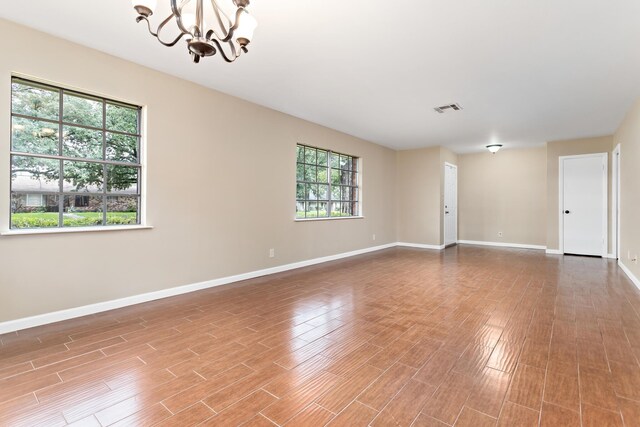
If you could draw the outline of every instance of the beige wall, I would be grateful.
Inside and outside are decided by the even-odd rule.
[[[607,152],[609,156],[609,184],[608,199],[609,213],[608,217],[609,221],[609,236],[608,253],[612,253],[611,240],[612,235],[611,228],[611,219],[612,215],[611,204],[611,153],[613,149],[613,136],[606,136],[602,137],[590,138],[548,142],[547,146],[547,247],[550,249],[559,249],[559,183],[558,179],[559,171],[559,156],[576,155]]]
[[[446,162],[457,165],[457,154],[443,147],[428,147],[430,148],[399,151],[397,155],[397,199],[398,203],[397,222],[398,242],[438,246],[444,244],[444,163]]]
[[[503,150],[494,155],[488,152],[458,155],[459,199],[459,240],[465,240],[546,246],[546,147],[530,149]],[[498,236],[499,231],[503,233],[503,237]]]
[[[439,245],[443,244],[443,162],[459,165],[459,239],[538,245],[558,248],[558,156],[612,151],[613,137],[551,142],[544,148],[502,151],[494,156],[488,153],[458,155],[440,147],[397,152],[269,109],[267,109],[69,42],[0,20],[0,118],[10,116],[10,77],[12,72],[145,106],[147,114],[147,218],[152,230],[11,236],[0,236],[0,322],[120,298],[393,242]],[[294,222],[295,172],[295,145],[297,141],[362,157],[363,219],[303,222]],[[622,260],[640,278],[638,266],[625,259],[627,252],[640,255],[640,229],[633,221],[640,217],[640,200],[634,184],[640,181],[640,102],[629,114],[614,139],[622,145]],[[8,229],[9,174],[0,174],[0,231]],[[0,120],[0,164],[9,165],[9,120]],[[275,248],[276,258],[268,258],[268,248]]]
[[[620,230],[621,237],[620,242],[620,261],[640,280],[640,267],[638,263],[634,263],[631,259],[640,255],[640,227],[638,223],[640,216],[640,192],[637,187],[640,182],[640,99],[634,106],[627,115],[614,137],[615,144],[621,144],[621,168],[620,209],[621,213]]]
[[[440,221],[441,209],[441,151],[439,146],[421,149],[401,151],[397,152],[397,229],[398,241],[408,243],[431,245],[441,245]]]
[[[0,174],[0,229],[7,230],[9,221],[9,120],[11,72],[18,73],[145,106],[148,112],[147,135],[147,201],[148,223],[154,226],[153,230],[13,236],[0,236],[0,322],[257,270],[279,265],[390,243],[396,241],[395,195],[396,153],[389,149],[243,101],[90,49],[0,20],[0,136],[0,164],[5,172]],[[297,141],[362,157],[364,219],[306,222],[294,222],[295,190],[295,149]],[[268,258],[268,248],[275,248],[276,258]]]

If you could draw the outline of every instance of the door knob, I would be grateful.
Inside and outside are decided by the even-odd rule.
[[[565,210],[564,213],[566,214],[570,214],[570,211],[569,210]]]
[[[449,211],[445,211],[445,214],[449,214]]]

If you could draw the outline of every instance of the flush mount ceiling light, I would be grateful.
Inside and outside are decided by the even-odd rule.
[[[498,152],[503,146],[502,144],[489,144],[491,145],[487,145],[486,147],[490,152],[494,154]]]
[[[175,46],[182,38],[186,40],[189,52],[196,64],[203,57],[214,56],[218,51],[226,62],[234,62],[242,52],[248,52],[247,46],[251,40],[257,23],[247,10],[250,0],[170,0],[171,14],[160,22],[155,33],[151,28],[150,18],[153,14],[157,4],[157,0],[131,0],[138,15],[136,22],[145,21],[151,34],[163,45],[169,47]],[[174,39],[165,41],[161,39],[161,33],[171,21],[175,23],[179,33]]]

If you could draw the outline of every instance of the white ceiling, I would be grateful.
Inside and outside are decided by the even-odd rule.
[[[129,0],[16,0],[3,2],[0,15],[5,18],[198,83],[211,88],[396,149],[442,145],[460,153],[480,150],[492,140],[510,147],[534,146],[550,140],[612,134],[640,92],[640,0],[411,0],[400,1],[364,0],[253,0],[250,10],[260,23],[249,52],[233,64],[226,64],[218,57],[206,58],[198,65],[191,63],[184,45],[165,49],[137,23]],[[458,101],[465,109],[457,113],[437,114],[432,107]]]

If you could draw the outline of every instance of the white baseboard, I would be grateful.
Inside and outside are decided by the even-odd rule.
[[[443,250],[446,245],[432,245],[401,242],[392,243],[314,259],[293,263],[232,276],[186,285],[138,295],[88,305],[4,322],[0,322],[0,334],[7,333],[103,312],[124,307],[179,295],[250,279],[341,259],[398,246],[423,249]],[[458,243],[488,246],[509,247],[528,249],[546,249],[541,246],[460,240]],[[640,290],[640,281],[619,261],[620,266]],[[559,250],[547,249],[546,254],[560,254]]]
[[[495,242],[479,241],[461,240],[457,240],[459,244],[464,244],[486,246],[501,247],[516,248],[523,249],[546,250],[546,246],[524,244],[510,243]]]
[[[445,245],[431,245],[423,244],[411,243],[403,242],[399,242],[398,241],[397,246],[403,247],[418,248],[422,249],[443,250],[445,247]]]
[[[638,279],[619,259],[618,264],[619,266],[632,282],[640,291],[640,279]]]
[[[245,280],[295,269],[363,254],[397,246],[397,242],[313,259],[279,266],[237,275],[186,285],[148,293],[88,305],[0,323],[0,334],[16,331],[98,313],[124,307],[210,288]]]
[[[617,259],[617,257],[613,254],[608,254],[607,253],[606,258],[611,259]]]

